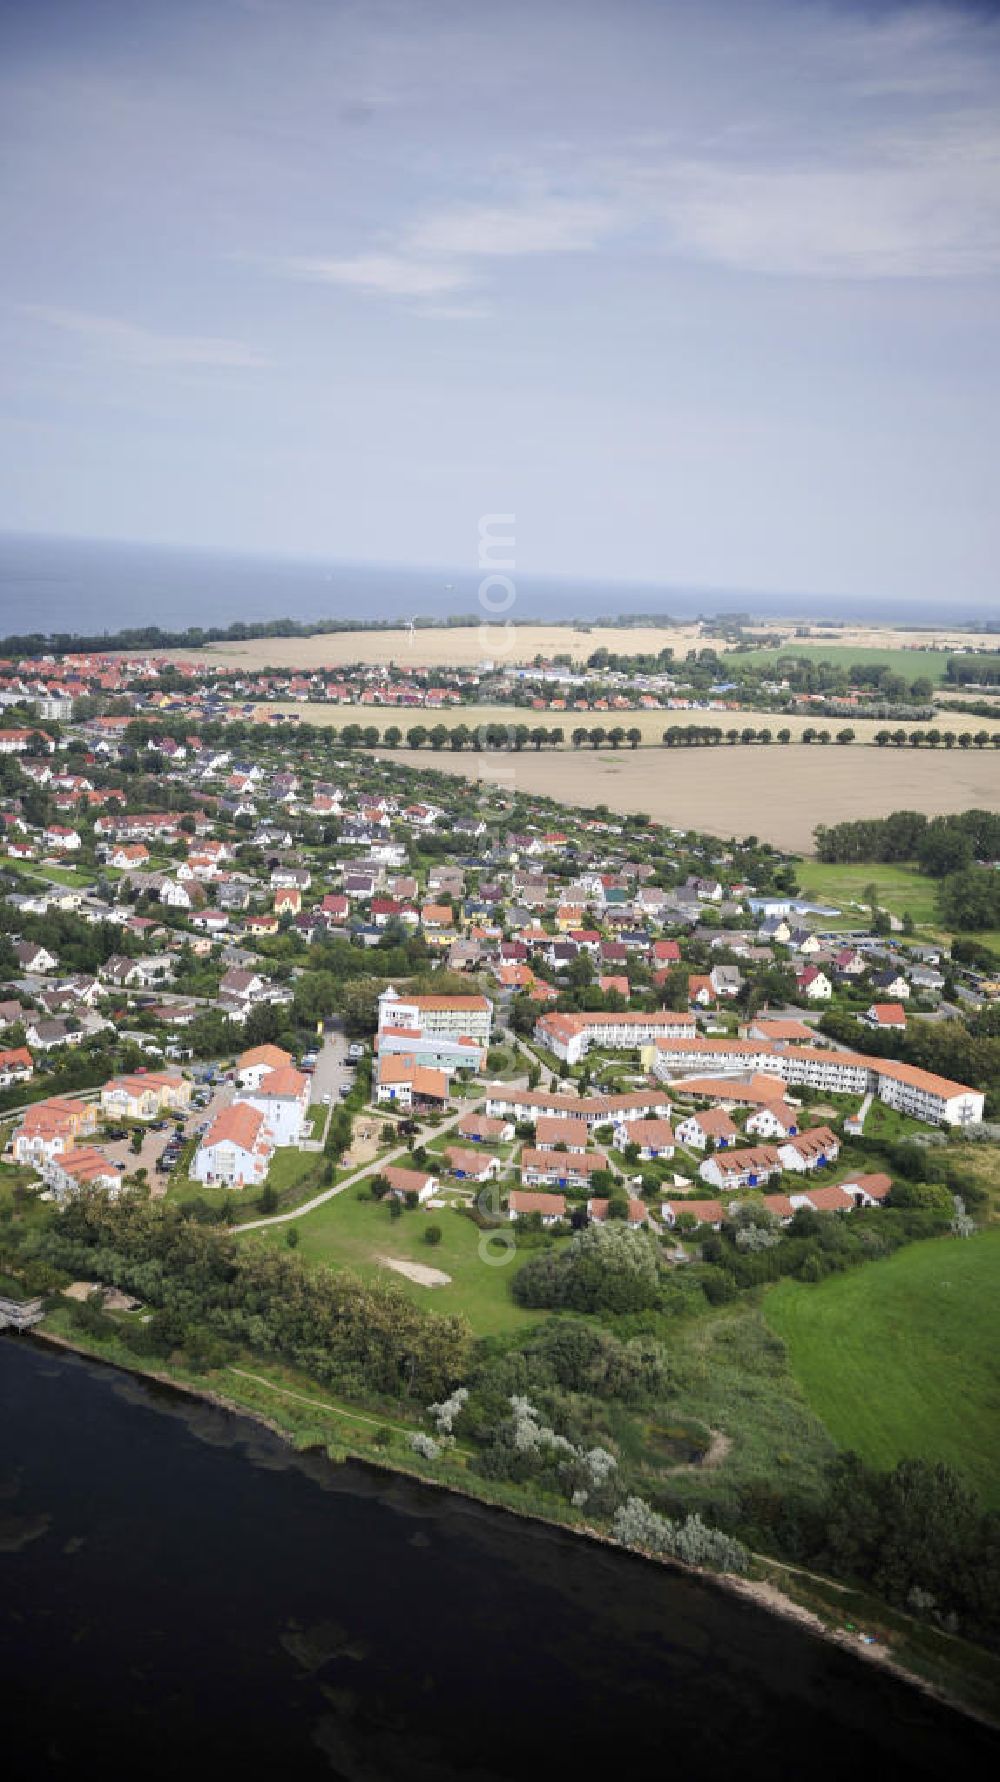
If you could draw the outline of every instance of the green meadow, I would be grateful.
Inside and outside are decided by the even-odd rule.
[[[946,1462],[962,1474],[987,1505],[1000,1507],[1000,1357],[997,1343],[1000,1294],[1000,1228],[990,1228],[967,1240],[949,1238],[913,1244],[887,1259],[813,1285],[787,1280],[765,1295],[764,1310],[768,1325],[786,1344],[791,1371],[810,1406],[841,1448],[856,1450],[869,1464],[887,1470],[907,1456]]]
[[[876,884],[879,905],[900,918],[908,912],[917,927],[934,926],[937,919],[936,904],[936,881],[909,865],[868,863],[827,865],[814,860],[803,860],[796,870],[803,893],[825,900],[841,908],[851,919],[848,925],[857,926],[857,912],[851,913],[849,907],[852,902],[864,902],[866,887]]]
[[[943,681],[950,652],[927,649],[897,649],[792,640],[780,650],[759,649],[740,653],[740,658],[759,665],[773,664],[781,657],[795,656],[816,662],[824,661],[846,667],[860,663],[881,665],[910,682],[920,677],[927,677],[936,685]]]

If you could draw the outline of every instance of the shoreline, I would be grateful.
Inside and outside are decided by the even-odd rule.
[[[1000,1707],[995,1715],[975,1706],[902,1664],[887,1645],[863,1645],[846,1631],[829,1626],[820,1615],[784,1592],[768,1579],[744,1577],[693,1566],[673,1557],[623,1546],[602,1530],[586,1524],[574,1524],[540,1512],[495,1502],[455,1483],[438,1480],[395,1462],[348,1450],[344,1460],[334,1460],[324,1446],[323,1454],[329,1465],[352,1464],[392,1478],[407,1479],[429,1490],[457,1497],[486,1510],[545,1527],[581,1539],[635,1561],[656,1566],[752,1603],[755,1607],[799,1625],[805,1631],[860,1660],[874,1665],[938,1703],[993,1731],[1000,1731]],[[208,1387],[200,1388],[159,1371],[119,1361],[36,1325],[24,1333],[30,1341],[46,1344],[128,1377],[150,1382],[178,1395],[211,1406],[263,1428],[296,1453],[310,1454],[315,1449],[298,1449],[291,1434],[263,1412],[248,1407]],[[751,1561],[806,1577],[814,1577],[823,1585],[848,1592],[852,1587],[751,1551]]]

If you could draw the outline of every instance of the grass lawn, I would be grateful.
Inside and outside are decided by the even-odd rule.
[[[258,1204],[262,1185],[234,1189],[215,1185],[205,1185],[178,1170],[169,1181],[167,1200],[183,1205],[199,1200],[217,1208],[228,1204],[232,1208],[237,1222],[261,1216]],[[309,1193],[319,1193],[324,1185],[319,1178],[325,1160],[320,1153],[301,1152],[294,1146],[280,1148],[275,1152],[268,1171],[267,1182],[281,1197],[281,1210],[287,1210],[308,1195],[297,1192],[306,1177],[313,1175],[317,1178],[309,1188]]]
[[[954,1465],[989,1505],[1000,1506],[1000,1371],[996,1350],[996,1307],[1000,1276],[1000,1228],[991,1228],[968,1240],[942,1239],[913,1244],[887,1260],[832,1277],[815,1286],[787,1280],[765,1296],[766,1322],[787,1344],[791,1368],[810,1405],[842,1447],[856,1449],[869,1464],[888,1469],[902,1458],[918,1456]]]
[[[405,1211],[400,1219],[391,1219],[387,1203],[357,1200],[355,1188],[349,1188],[295,1222],[301,1255],[311,1260],[350,1267],[363,1277],[393,1282],[423,1306],[438,1313],[465,1313],[477,1335],[493,1334],[536,1323],[544,1314],[526,1311],[515,1304],[510,1293],[510,1281],[519,1264],[519,1257],[503,1266],[493,1266],[479,1258],[481,1230],[458,1210]],[[451,1276],[450,1286],[424,1287],[377,1263],[378,1256],[390,1256],[439,1270]],[[434,1247],[425,1243],[423,1234],[431,1222],[442,1227],[442,1241]],[[259,1236],[284,1245],[287,1226],[278,1226]]]
[[[852,901],[863,902],[866,886],[876,884],[879,905],[900,918],[908,911],[917,927],[933,926],[937,920],[936,901],[936,882],[912,866],[871,863],[827,865],[807,859],[796,870],[803,893],[834,904],[850,915],[849,906]],[[856,914],[847,925],[859,926]]]
[[[39,862],[20,862],[7,859],[4,863],[7,869],[13,871],[26,881],[45,882],[85,892],[96,882],[96,874],[93,868],[82,865],[78,867],[43,864]]]

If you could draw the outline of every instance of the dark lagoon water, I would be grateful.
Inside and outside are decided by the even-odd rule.
[[[262,558],[134,544],[0,534],[0,632],[69,632],[94,636],[152,623],[171,630],[280,619],[356,618],[403,621],[471,613],[482,616],[477,597],[482,574],[473,555],[469,565],[449,570]],[[683,618],[737,612],[777,618],[794,617],[933,625],[996,618],[996,612],[972,602],[967,611],[954,602],[944,611],[939,602],[882,598],[821,598],[813,595],[532,577],[514,571],[514,618],[562,621],[639,613]]]
[[[348,1778],[351,1782],[440,1781],[672,1774],[682,1778],[898,1776],[995,1775],[1000,1740],[846,1654],[716,1589],[484,1508],[358,1468],[296,1455],[254,1424],[95,1365],[10,1336],[0,1339],[0,1678],[0,1760],[9,1778],[62,1776]]]

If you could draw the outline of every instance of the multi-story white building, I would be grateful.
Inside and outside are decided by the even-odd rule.
[[[656,1088],[628,1094],[580,1097],[554,1090],[530,1090],[502,1084],[492,1084],[487,1088],[486,1113],[491,1118],[507,1118],[534,1123],[541,1117],[558,1117],[584,1120],[589,1128],[605,1124],[652,1118],[669,1118],[672,1106],[664,1093]]]
[[[263,1113],[245,1102],[237,1102],[219,1112],[197,1151],[190,1168],[190,1175],[202,1183],[236,1188],[264,1182],[274,1146]]]
[[[492,1029],[493,1005],[490,999],[480,994],[424,994],[405,997],[391,985],[379,996],[379,1031],[406,1029],[415,1030],[424,1035],[455,1038],[468,1037],[488,1048]]]
[[[649,1067],[664,1082],[682,1081],[685,1074],[702,1069],[710,1058],[714,1070],[727,1074],[766,1073],[792,1085],[804,1085],[830,1093],[863,1095],[869,1093],[901,1112],[929,1124],[965,1126],[983,1121],[984,1092],[897,1061],[854,1053],[807,1047],[790,1047],[779,1050],[752,1041],[714,1040],[698,1036],[686,1041],[660,1040],[648,1052]]]
[[[260,1112],[265,1121],[272,1142],[277,1148],[297,1144],[301,1138],[309,1101],[310,1085],[308,1076],[291,1065],[283,1065],[263,1075],[256,1086],[238,1090],[236,1105],[246,1104]]]
[[[592,1046],[607,1049],[639,1049],[664,1038],[685,1038],[695,1033],[695,1017],[692,1013],[658,1010],[650,1012],[624,1012],[592,1011],[569,1014],[552,1013],[540,1015],[534,1030],[536,1039],[561,1059],[572,1065],[578,1063]]]

